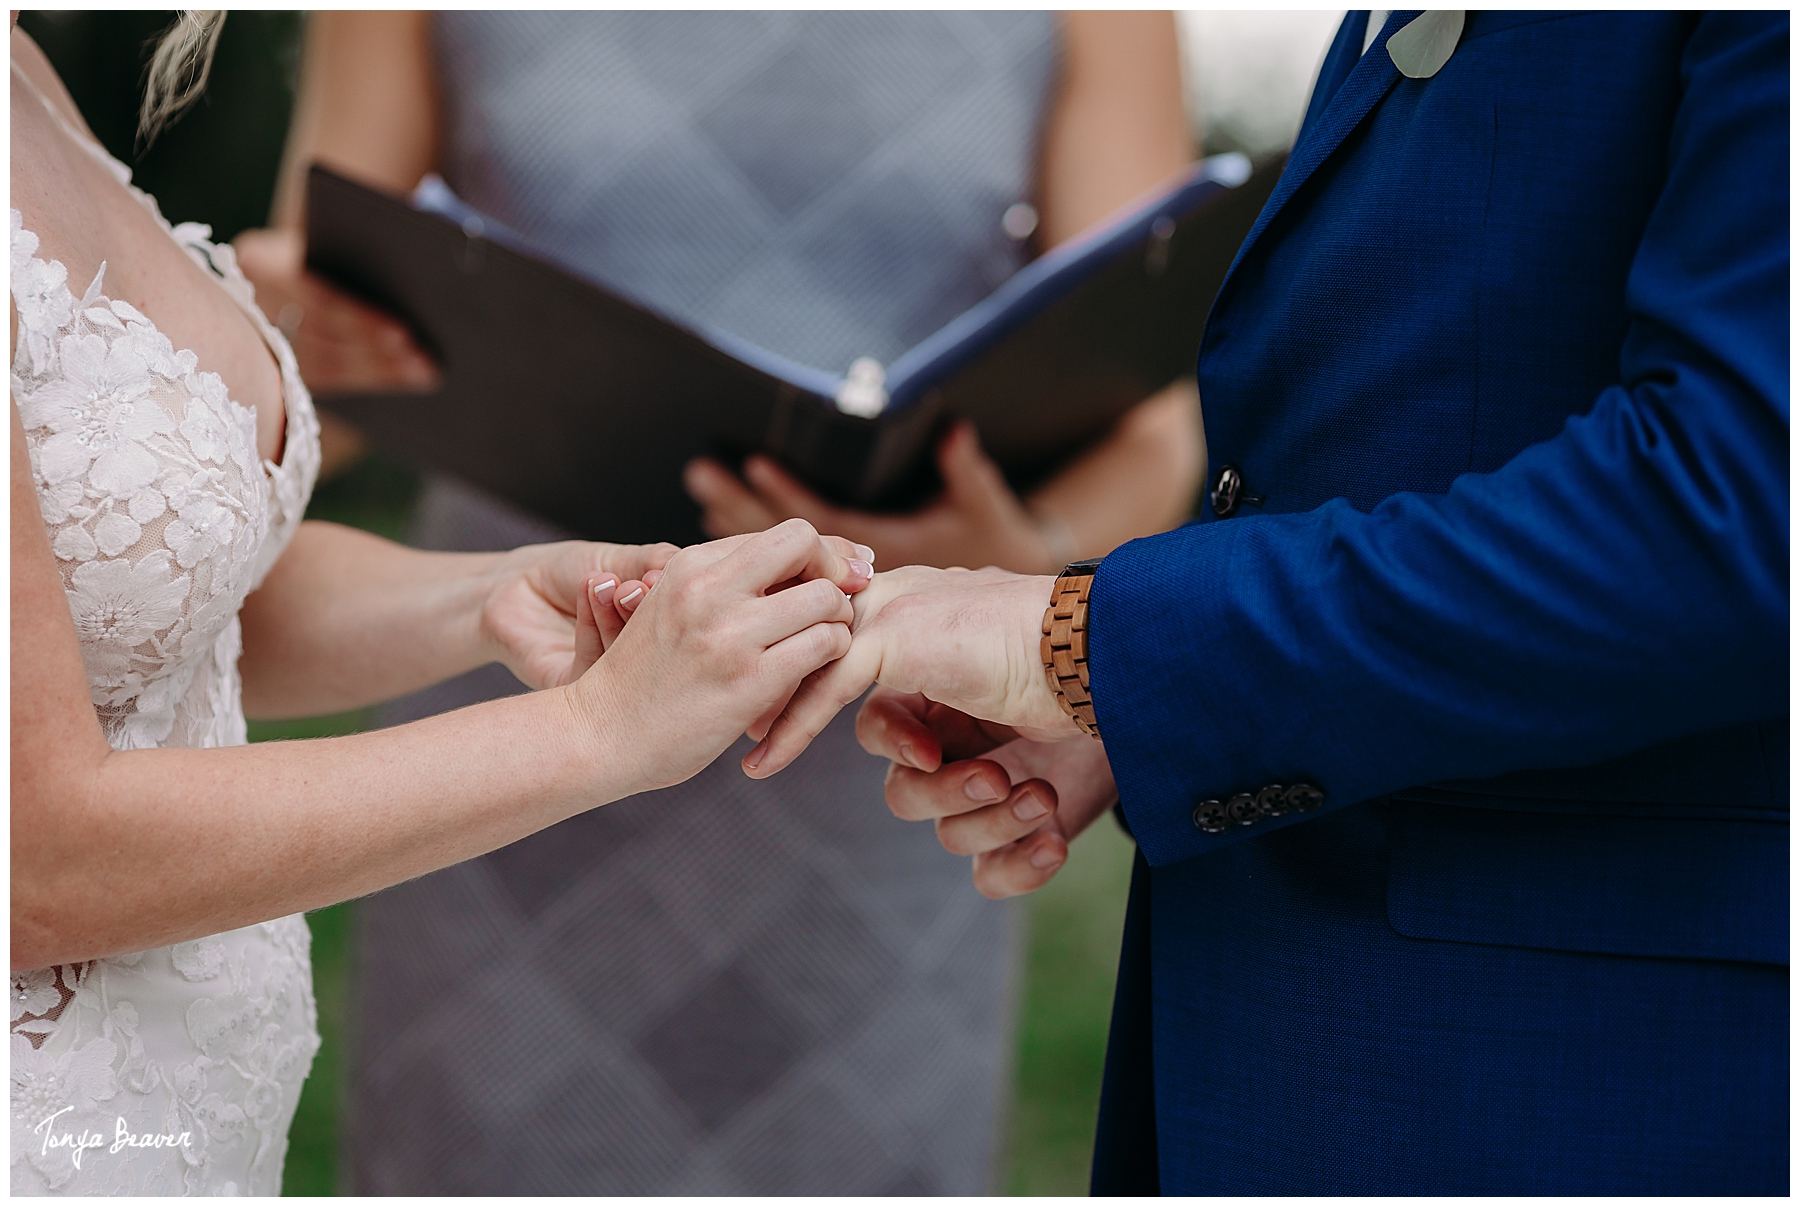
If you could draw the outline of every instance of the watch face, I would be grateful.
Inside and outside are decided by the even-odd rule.
[[[1090,576],[1096,572],[1103,559],[1097,558],[1091,558],[1070,563],[1059,574],[1058,578]]]

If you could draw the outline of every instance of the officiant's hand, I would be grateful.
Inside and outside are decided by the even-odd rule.
[[[642,546],[570,541],[521,547],[500,555],[485,577],[488,585],[479,620],[484,645],[527,686],[538,689],[574,683],[613,643],[679,549],[668,543]],[[809,577],[834,574],[843,594],[864,590],[872,574],[869,551],[841,537],[816,537],[826,561],[811,562],[802,573]],[[695,557],[716,560],[731,552],[749,538],[741,537],[697,547]],[[795,578],[775,589],[798,585],[803,579]]]
[[[302,380],[314,394],[428,391],[438,387],[438,367],[417,345],[406,325],[344,292],[304,267],[304,240],[298,231],[259,229],[242,232],[232,243],[239,265],[254,286],[259,307],[291,343]],[[320,414],[324,478],[358,459],[365,441],[355,428],[325,411]]]
[[[907,694],[917,693],[980,720],[1017,729],[1020,735],[1042,740],[1087,739],[1062,710],[1048,684],[1040,655],[1042,620],[1054,580],[1048,576],[1019,575],[993,568],[978,571],[911,566],[881,573],[856,600],[855,640],[847,655],[806,679],[759,744],[743,759],[746,773],[761,779],[790,764],[839,711],[877,683]]]
[[[745,462],[743,479],[710,458],[690,462],[684,480],[689,493],[703,507],[702,528],[714,536],[760,531],[788,517],[805,518],[821,531],[838,533],[876,548],[887,565],[996,565],[1019,571],[1041,572],[1059,569],[1067,557],[1059,560],[1043,529],[1006,482],[998,467],[983,451],[973,425],[963,421],[951,430],[937,448],[937,461],[945,486],[937,499],[916,513],[905,515],[874,514],[838,507],[819,497],[768,457],[752,456]]]
[[[857,734],[866,751],[891,760],[884,793],[890,809],[903,820],[933,820],[940,843],[952,854],[971,856],[973,883],[984,896],[996,899],[1033,891],[1047,883],[1066,861],[1069,842],[1110,809],[1119,796],[1103,745],[1094,741],[1036,742],[1019,736],[1016,729],[985,722],[917,695],[877,687],[866,700],[857,718]]]
[[[303,237],[296,231],[259,229],[242,232],[232,243],[240,266],[255,287],[257,304],[292,344],[303,380],[314,393],[435,389],[439,376],[435,363],[420,350],[406,326],[393,317],[349,295],[305,268]]]

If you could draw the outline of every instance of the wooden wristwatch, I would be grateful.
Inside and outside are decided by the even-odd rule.
[[[1087,643],[1087,622],[1089,595],[1094,575],[1100,563],[1098,558],[1069,563],[1061,572],[1053,585],[1052,598],[1044,616],[1040,649],[1049,685],[1063,711],[1072,718],[1083,732],[1096,739],[1100,737],[1089,687]]]

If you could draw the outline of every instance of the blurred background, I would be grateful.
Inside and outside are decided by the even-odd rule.
[[[297,79],[303,13],[234,11],[224,27],[208,90],[200,103],[147,149],[136,138],[137,107],[149,46],[174,17],[174,11],[30,11],[19,22],[49,56],[94,131],[116,157],[133,167],[137,184],[156,197],[169,220],[208,222],[217,241],[266,223]],[[1116,826],[1100,823],[1074,844],[1069,862],[1050,886],[1027,901],[1028,957],[1021,993],[1013,1092],[998,1190],[1018,1194],[1085,1194],[1107,1027],[1132,850]],[[1256,159],[1285,150],[1296,132],[1315,73],[1342,12],[1209,11],[1179,13],[1188,111],[1204,152],[1241,151]],[[350,1011],[349,934],[355,923],[354,903],[309,914],[323,1045],[306,1085],[288,1152],[283,1193],[325,1195],[337,1193],[338,1090]],[[308,514],[398,538],[418,479],[409,468],[377,455],[317,490]],[[355,713],[294,723],[250,725],[252,741],[346,734],[373,723],[369,714]]]

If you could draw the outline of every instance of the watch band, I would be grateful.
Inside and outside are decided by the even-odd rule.
[[[1087,625],[1089,594],[1099,559],[1069,563],[1054,582],[1050,604],[1044,616],[1040,649],[1049,685],[1061,708],[1083,732],[1096,739],[1100,737],[1089,686],[1089,672],[1087,656]]]

